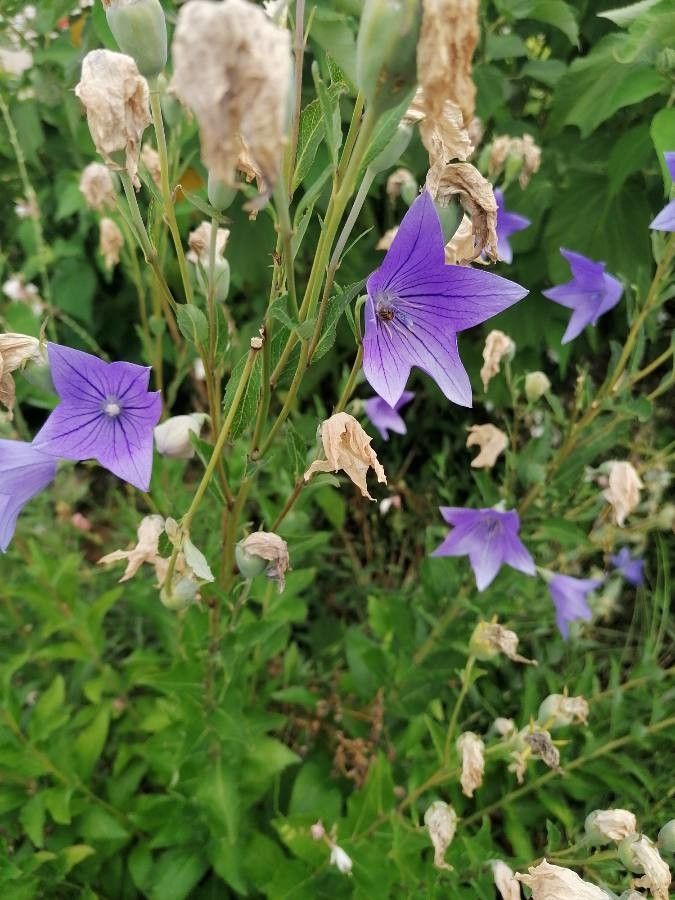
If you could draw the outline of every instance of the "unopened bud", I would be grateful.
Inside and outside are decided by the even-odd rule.
[[[434,801],[424,813],[424,822],[434,848],[434,865],[440,869],[451,870],[452,866],[445,862],[444,856],[455,835],[457,820],[457,816],[452,806],[442,801]]]
[[[103,0],[109,27],[122,52],[130,56],[135,60],[141,74],[149,78],[155,77],[164,69],[167,59],[167,32],[165,16],[159,0]]]
[[[322,822],[320,820],[310,826],[310,833],[313,840],[318,841],[323,840],[326,835],[325,827],[324,827]]]
[[[526,397],[529,402],[535,402],[550,390],[551,383],[547,376],[542,371],[536,371],[527,374],[525,380],[525,391]]]
[[[190,434],[193,433],[199,436],[202,427],[208,416],[203,413],[195,413],[188,415],[181,415],[170,418],[154,428],[155,447],[159,453],[170,458],[183,459],[190,459],[194,457],[195,451],[190,439]]]
[[[675,853],[675,819],[672,819],[661,828],[658,835],[657,844],[659,849],[671,854]]]
[[[567,726],[573,724],[587,724],[589,709],[588,703],[582,696],[571,697],[560,694],[551,694],[540,705],[537,719],[538,723],[547,728],[552,729]]]
[[[222,181],[218,180],[210,171],[208,177],[207,193],[209,202],[213,208],[221,212],[229,208],[235,197],[237,192],[236,188],[225,185]]]
[[[477,659],[484,662],[492,660],[501,654],[514,661],[532,665],[537,665],[536,661],[527,659],[517,653],[519,639],[516,633],[494,622],[488,623],[481,620],[476,627],[470,639],[469,646],[470,653]]]
[[[344,850],[336,844],[333,844],[331,848],[330,860],[330,864],[335,865],[342,874],[350,874],[353,866],[352,860]]]
[[[635,815],[630,811],[622,809],[609,809],[605,810],[594,810],[585,818],[585,832],[590,842],[595,845],[603,845],[620,841],[629,835],[636,833],[637,829],[637,823]]]
[[[413,131],[411,126],[402,122],[398,126],[393,136],[387,146],[369,163],[369,169],[375,174],[385,171],[395,165],[407,148],[412,137]]]
[[[192,577],[188,575],[181,575],[174,578],[170,585],[165,585],[161,588],[160,595],[160,602],[168,609],[174,611],[179,611],[188,607],[198,596],[199,586],[196,580]]]
[[[356,82],[370,106],[375,106],[380,113],[397,105],[416,83],[416,55],[421,19],[421,5],[418,0],[366,0],[363,7],[357,41],[356,60]]]

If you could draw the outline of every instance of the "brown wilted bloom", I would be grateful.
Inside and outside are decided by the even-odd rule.
[[[471,462],[471,468],[486,468],[491,469],[496,463],[498,457],[506,448],[508,444],[508,438],[506,434],[494,425],[488,423],[483,425],[474,425],[470,427],[465,447],[479,446],[480,450],[479,454]]]
[[[252,168],[261,175],[269,189],[275,183],[280,173],[283,150],[291,69],[290,34],[270,21],[261,8],[245,0],[233,0],[216,4],[202,0],[190,0],[180,10],[173,43],[174,74],[172,84],[177,94],[194,112],[200,127],[202,160],[213,176],[228,186],[236,185],[235,174],[242,149],[242,141],[250,157]]]
[[[585,831],[588,838],[592,840],[594,844],[606,844],[613,841],[618,842],[630,835],[637,833],[637,821],[635,816],[632,812],[622,809],[608,809],[606,810],[595,810],[588,814],[585,821]]]
[[[497,260],[497,240],[496,231],[497,205],[491,185],[474,166],[465,162],[446,164],[440,160],[432,165],[427,175],[426,186],[433,200],[443,206],[448,204],[453,198],[457,197],[465,210],[470,215],[475,238],[474,259],[484,252],[492,260]]]
[[[140,74],[134,60],[129,56],[103,49],[92,51],[85,56],[82,66],[81,79],[74,91],[85,107],[89,129],[96,148],[108,166],[114,169],[126,169],[134,184],[139,187],[137,172],[143,132],[151,121],[148,84]],[[124,152],[125,160],[123,166],[112,154]]]
[[[15,400],[15,384],[11,373],[23,367],[28,361],[42,359],[39,340],[32,336],[16,333],[2,333],[0,337],[0,402],[9,412],[11,418]]]
[[[212,229],[212,222],[204,221],[194,230],[190,232],[188,239],[189,250],[186,257],[190,262],[195,264],[200,263],[206,268],[209,264],[209,252]],[[230,234],[230,230],[226,228],[218,227],[216,235],[216,260],[223,256]]]
[[[401,188],[408,187],[415,191],[417,188],[417,181],[411,172],[405,168],[398,168],[388,176],[386,184],[386,192],[388,197],[392,200],[397,199],[401,194]]]
[[[147,142],[143,144],[141,152],[141,160],[147,169],[154,183],[161,189],[161,166],[159,153]]]
[[[514,137],[506,135],[501,135],[494,138],[491,145],[488,163],[488,172],[491,178],[498,176],[504,168],[509,158],[514,160],[516,165],[520,165],[519,182],[521,188],[525,188],[533,175],[539,170],[541,161],[541,149],[534,141],[531,135],[526,134],[522,137]]]
[[[258,531],[251,534],[240,543],[240,547],[247,555],[258,557],[268,562],[266,573],[267,577],[276,581],[280,594],[285,588],[285,574],[290,564],[287,542],[273,532]]]
[[[464,215],[457,229],[449,242],[445,245],[445,263],[449,265],[469,265],[471,261],[475,259],[475,249],[476,241],[471,220],[468,216]]]
[[[589,707],[588,703],[583,696],[571,697],[564,694],[550,694],[540,705],[537,719],[540,724],[549,729],[576,724],[586,725],[588,723]]]
[[[470,652],[480,661],[488,661],[495,658],[501,653],[513,661],[537,666],[536,660],[530,660],[518,654],[517,650],[519,639],[517,634],[496,622],[490,622],[480,621],[474,630],[470,639]]]
[[[84,197],[87,204],[92,210],[100,212],[106,208],[114,208],[116,204],[116,192],[111,173],[107,166],[97,162],[92,162],[86,166],[81,175],[79,183],[79,188]]]
[[[643,876],[635,880],[634,886],[650,889],[654,900],[669,900],[670,895],[671,873],[668,865],[662,858],[655,844],[646,835],[633,835],[624,839],[623,845],[626,849],[631,861],[633,870],[645,872]]]
[[[124,245],[124,238],[117,224],[110,218],[104,217],[100,221],[99,251],[103,257],[106,268],[110,270],[119,263],[120,253]]]
[[[550,768],[559,772],[561,771],[559,764],[560,760],[560,755],[558,749],[553,743],[550,734],[546,731],[541,731],[537,730],[524,735],[524,740],[530,747],[533,755],[541,759]]]
[[[484,390],[487,390],[489,383],[500,371],[500,364],[503,358],[512,358],[516,348],[515,344],[511,338],[503,332],[499,330],[492,330],[487,336],[482,354],[484,363],[480,371],[480,375],[483,383]]]
[[[612,461],[609,466],[608,488],[603,491],[603,497],[612,505],[615,520],[619,528],[623,526],[627,517],[638,505],[640,501],[640,490],[644,486],[636,470],[631,463],[623,461]]]
[[[436,118],[427,115],[427,106],[423,89],[419,87],[402,121],[409,125],[419,124],[420,135],[429,155],[430,163],[446,164],[454,160],[467,160],[474,151],[474,146],[467,130],[464,126],[462,112],[456,104],[447,99],[435,109]]]
[[[371,446],[372,439],[353,416],[341,411],[326,420],[319,427],[326,460],[315,460],[304,474],[304,480],[308,481],[316,472],[335,472],[342,470],[361,491],[362,496],[374,500],[367,491],[366,476],[369,468],[373,468],[379,482],[388,483],[384,470]]]
[[[148,563],[154,566],[158,575],[158,581],[162,581],[157,571],[158,563],[166,563],[159,555],[159,539],[165,528],[165,519],[159,515],[151,515],[143,518],[140,523],[137,530],[137,544],[130,550],[116,550],[99,559],[98,564],[106,565],[120,561],[126,561],[127,565],[124,573],[119,580],[120,583],[130,580],[138,571],[143,563]]]
[[[434,866],[439,869],[446,870],[452,870],[452,866],[445,861],[444,856],[455,835],[457,823],[457,816],[452,806],[442,801],[434,801],[424,813],[424,822],[434,848]]]
[[[545,858],[539,865],[528,869],[529,874],[516,873],[515,878],[522,883],[530,887],[532,894],[532,900],[586,900],[607,900],[607,894],[600,888],[584,880],[572,870],[550,864]]]
[[[456,746],[462,765],[462,770],[460,780],[463,794],[468,797],[473,797],[474,791],[482,785],[485,765],[484,754],[484,743],[474,732],[465,732],[457,738]]]
[[[398,231],[398,226],[394,226],[385,232],[376,244],[375,249],[380,250],[389,250]]]
[[[494,882],[499,893],[503,900],[521,900],[521,894],[520,887],[511,868],[501,860],[492,860],[491,865]]]

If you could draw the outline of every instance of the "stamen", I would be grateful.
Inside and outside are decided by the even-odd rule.
[[[121,411],[121,406],[114,400],[108,400],[104,406],[103,410],[107,415],[111,417],[115,417],[119,415]]]

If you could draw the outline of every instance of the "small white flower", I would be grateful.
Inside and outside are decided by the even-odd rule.
[[[353,864],[352,860],[344,850],[336,844],[333,844],[331,848],[330,860],[330,864],[335,865],[342,874],[350,874],[352,870]]]

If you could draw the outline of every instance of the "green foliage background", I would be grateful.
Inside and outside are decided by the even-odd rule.
[[[514,266],[499,269],[532,290],[529,297],[494,323],[517,341],[513,385],[529,370],[544,368],[554,385],[540,431],[490,473],[470,470],[465,427],[479,420],[509,426],[522,403],[496,378],[485,397],[478,376],[484,333],[462,336],[461,346],[478,400],[473,412],[449,405],[430,382],[417,376],[406,436],[376,447],[404,507],[383,517],[349,485],[329,477],[312,482],[282,527],[293,564],[283,595],[259,578],[247,599],[176,616],[161,606],[149,576],[119,586],[116,573],[94,566],[102,554],[130,542],[141,516],[155,510],[177,516],[188,506],[200,467],[157,457],[150,504],[89,465],[62,471],[53,489],[30,504],[1,568],[0,887],[4,898],[212,898],[495,898],[489,859],[500,858],[521,869],[544,855],[619,893],[630,883],[615,855],[577,846],[586,814],[594,808],[627,807],[651,837],[672,814],[672,782],[666,760],[673,738],[669,538],[657,499],[623,535],[609,524],[596,485],[583,480],[585,467],[631,454],[658,469],[672,461],[673,427],[659,369],[604,413],[552,479],[547,468],[555,441],[615,361],[663,247],[647,226],[671,188],[662,153],[675,148],[674,72],[675,12],[669,0],[639,4],[640,12],[602,15],[604,3],[555,0],[502,0],[481,4],[483,32],[475,63],[477,109],[487,135],[530,133],[542,148],[542,166],[526,190],[508,187],[508,207],[531,218],[532,226],[514,239]],[[1,281],[19,270],[43,290],[63,343],[127,359],[146,359],[136,326],[137,292],[126,265],[108,276],[97,253],[97,216],[85,207],[77,181],[95,152],[74,91],[83,54],[97,46],[115,47],[99,3],[59,25],[73,3],[50,0],[39,5],[33,67],[21,80],[0,79],[0,90],[39,202],[46,254],[42,256],[32,220],[15,218],[11,201],[25,190],[6,126],[0,130]],[[602,569],[621,541],[647,539],[647,586],[636,591],[615,581],[596,610],[596,622],[568,643],[558,637],[545,584],[505,568],[487,592],[477,595],[466,559],[428,559],[444,533],[437,505],[490,505],[503,497],[511,505],[544,480],[546,485],[523,525],[534,557],[573,575]],[[523,728],[550,692],[585,696],[592,707],[588,726],[562,730],[562,776],[532,762],[521,788],[495,748],[475,799],[462,797],[455,768],[442,770],[443,743],[475,624],[494,615],[519,633],[523,653],[540,661],[536,669],[501,660],[474,668],[460,717],[461,729],[486,734],[496,716],[512,717]],[[315,432],[345,382],[355,349],[345,317],[329,328],[325,354],[307,375],[302,404],[278,449],[257,468],[248,524],[273,521],[314,446]],[[251,222],[238,201],[229,214],[230,308],[241,335],[227,350],[230,370],[258,326],[267,301],[275,234],[264,212]],[[624,301],[570,346],[559,346],[566,314],[539,291],[568,277],[560,246],[603,260],[627,283]],[[346,130],[354,97],[349,84],[360,4],[317,2],[308,47],[327,82],[340,66],[347,84],[329,94]],[[406,209],[384,195],[386,174],[377,178],[355,232],[363,235],[338,271],[338,293],[367,276],[381,258],[373,245]],[[306,71],[302,137],[301,194],[314,186],[331,158]],[[421,818],[429,802],[440,797],[454,804],[462,821],[446,857],[454,871],[437,871]],[[178,117],[168,123],[184,181],[203,205],[205,188],[195,124]],[[668,348],[670,321],[663,309],[642,331],[634,371]],[[31,433],[54,401],[49,394],[19,380],[20,432]],[[320,818],[355,862],[351,878],[329,865],[326,845],[311,840],[308,828]],[[42,319],[24,305],[5,302],[0,309],[4,330],[39,334]],[[216,508],[195,522],[194,540],[211,561],[220,558]],[[182,373],[174,382],[175,412],[190,411],[199,401],[197,387]],[[305,279],[321,224],[314,214],[300,251],[298,278]],[[416,137],[402,160],[422,181],[427,157]],[[183,233],[201,222],[200,211],[184,197],[176,206]],[[229,450],[228,472],[239,477],[247,448],[242,439]],[[222,615],[224,635],[218,647],[209,642],[209,616]],[[69,524],[76,510],[94,523],[86,534]],[[6,18],[24,5],[4,3]],[[325,189],[314,212],[325,210]]]

